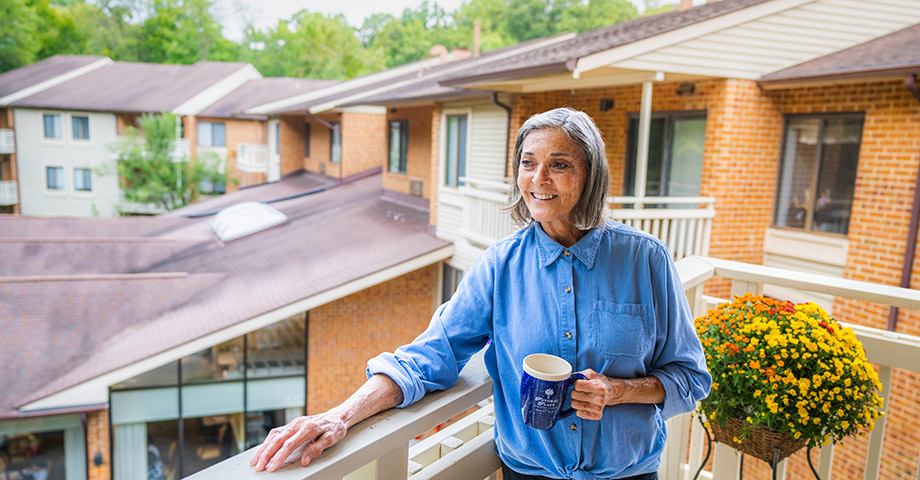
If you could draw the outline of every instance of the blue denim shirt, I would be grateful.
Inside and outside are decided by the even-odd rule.
[[[427,330],[410,344],[373,358],[368,362],[367,375],[382,373],[392,378],[404,392],[403,407],[417,401],[427,392],[451,387],[469,358],[488,344],[484,361],[494,383],[497,452],[506,464],[519,473],[557,478],[612,479],[657,471],[666,436],[664,419],[694,409],[696,402],[708,394],[711,382],[686,299],[670,255],[663,243],[651,236],[621,224],[612,222],[592,230],[568,250],[547,236],[538,224],[524,229],[490,247],[465,276],[451,300],[437,309]],[[667,395],[663,404],[624,404],[606,407],[601,420],[583,420],[574,415],[562,419],[550,430],[536,430],[522,424],[519,392],[523,358],[532,353],[549,353],[567,359],[577,371],[589,368],[612,378],[658,377]]]

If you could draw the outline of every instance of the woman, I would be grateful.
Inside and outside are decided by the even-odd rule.
[[[505,480],[555,478],[600,479],[654,479],[665,440],[664,419],[691,409],[708,394],[711,382],[680,281],[665,245],[651,236],[604,219],[609,172],[601,136],[590,117],[573,109],[562,108],[531,116],[518,131],[513,160],[512,217],[527,227],[491,246],[467,274],[452,299],[437,310],[428,329],[409,345],[369,360],[367,371],[369,381],[344,403],[323,414],[299,418],[271,433],[251,463],[259,470],[275,471],[297,447],[310,440],[301,457],[303,466],[343,437],[348,427],[386,408],[408,406],[430,391],[451,387],[470,356],[489,344],[484,359],[494,385],[497,448]],[[519,391],[523,357],[533,353],[550,353],[564,358],[588,378],[575,382],[571,404],[578,415],[559,422],[549,430],[536,430],[522,423]]]

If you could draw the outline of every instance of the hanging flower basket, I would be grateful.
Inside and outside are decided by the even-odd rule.
[[[851,329],[838,323],[816,304],[795,304],[749,293],[723,304],[695,321],[713,381],[711,394],[699,404],[717,440],[773,465],[777,446],[780,458],[785,458],[804,446],[817,447],[831,442],[838,443],[848,436],[865,433],[881,414],[882,399],[877,393],[882,389],[876,371],[867,361],[863,347]]]
[[[743,441],[738,441],[742,437],[745,421],[735,418],[727,418],[724,425],[717,422],[710,423],[713,436],[716,441],[729,445],[743,453],[762,460],[772,465],[776,462],[780,461],[793,454],[806,445],[807,440],[803,438],[795,439],[787,432],[781,432],[758,426],[752,427]]]

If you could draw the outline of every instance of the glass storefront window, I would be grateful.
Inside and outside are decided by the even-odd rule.
[[[178,382],[178,375],[177,362],[170,362],[170,363],[157,368],[112,386],[113,389],[118,389],[140,387],[147,387],[176,385]]]
[[[175,480],[179,478],[178,426],[178,419],[147,423],[147,480]]]
[[[0,471],[4,476],[4,480],[63,480],[65,476],[65,468],[64,431],[52,431],[39,433],[23,433],[0,436]]]
[[[247,378],[253,378],[303,374],[305,365],[304,356],[305,317],[301,314],[251,333],[247,335],[248,353]]]
[[[285,417],[285,410],[273,410],[253,412],[248,412],[246,416],[246,441],[245,450],[260,444],[268,434],[271,429],[286,424]]]
[[[192,418],[184,418],[183,423],[184,441],[183,462],[183,474],[187,476],[206,468],[239,453],[243,442],[243,416],[241,412],[234,414],[220,415]]]
[[[242,379],[243,349],[243,337],[239,337],[208,349],[203,350],[182,359],[182,380],[184,384],[188,383],[204,381]]]

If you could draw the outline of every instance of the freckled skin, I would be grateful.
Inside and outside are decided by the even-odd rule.
[[[585,232],[580,230],[573,225],[572,211],[579,200],[587,180],[587,168],[581,149],[559,128],[545,128],[531,132],[523,141],[517,180],[517,184],[522,193],[525,203],[534,219],[550,237],[565,246],[570,246],[584,236]],[[535,195],[553,195],[553,198],[539,199]]]

